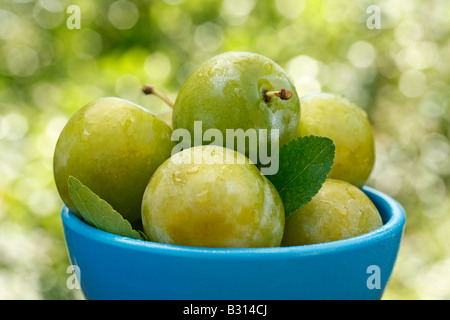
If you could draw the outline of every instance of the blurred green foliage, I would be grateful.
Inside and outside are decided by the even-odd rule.
[[[220,52],[242,50],[260,53],[276,61],[290,73],[301,96],[318,91],[329,91],[345,95],[368,111],[375,130],[377,154],[376,166],[368,184],[391,195],[401,202],[408,214],[404,240],[391,281],[384,295],[384,299],[450,299],[450,188],[450,105],[450,2],[443,0],[340,0],[278,0],[262,1],[228,0],[218,1],[196,0],[135,1],[1,0],[0,5],[0,299],[82,299],[80,290],[68,290],[66,283],[68,262],[59,214],[62,203],[53,183],[52,160],[55,143],[64,124],[75,111],[88,102],[102,96],[118,96],[133,101],[155,112],[164,112],[167,107],[155,97],[141,95],[140,86],[151,83],[173,99],[190,73],[205,60]],[[67,21],[72,15],[66,8],[77,4],[81,15],[81,29],[69,29]],[[371,29],[366,25],[374,5],[381,10],[381,29]]]

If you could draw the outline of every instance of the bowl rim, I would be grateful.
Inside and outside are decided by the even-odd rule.
[[[362,189],[374,203],[379,210],[379,207],[388,208],[387,213],[387,219],[381,227],[362,235],[346,239],[323,243],[296,246],[278,247],[250,248],[216,248],[187,246],[159,243],[116,235],[96,228],[87,224],[79,218],[64,205],[61,212],[61,217],[64,229],[64,234],[67,236],[66,228],[88,239],[124,249],[136,251],[169,255],[209,258],[216,258],[225,256],[229,259],[244,258],[249,257],[253,258],[257,257],[270,258],[279,258],[291,256],[307,256],[321,254],[329,254],[341,251],[360,248],[383,240],[403,231],[406,219],[405,212],[402,206],[390,196],[382,192],[365,185]]]

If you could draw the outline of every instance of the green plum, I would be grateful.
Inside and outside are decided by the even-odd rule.
[[[338,95],[326,93],[320,93],[316,94],[311,94],[301,98],[302,110],[302,118],[297,129],[296,136],[316,135],[328,137],[334,141],[336,146],[335,159],[329,178],[347,181],[359,187],[361,187],[367,180],[373,168],[375,159],[374,138],[371,126],[366,113],[364,110],[346,98]]]
[[[233,150],[214,145],[191,147],[175,154],[158,168],[152,177],[145,191],[142,206],[142,220],[145,233],[149,240],[156,242],[199,247],[272,247],[280,245],[284,229],[284,208],[280,196],[270,181],[244,155]]]
[[[353,237],[367,233],[376,229],[382,226],[382,220],[376,207],[361,189],[346,181],[331,179],[327,179],[324,183],[319,191],[311,201],[290,215],[286,220],[285,231],[282,242],[282,246],[306,245],[311,244],[329,242]]]
[[[75,214],[79,214],[70,198],[68,190],[68,177],[73,176],[78,179],[132,223],[140,223],[142,197],[148,182],[150,178],[159,165],[169,158],[174,144],[171,140],[172,130],[165,122],[141,107],[128,101],[117,98],[101,98],[86,105],[72,116],[62,131],[58,140],[54,155],[54,174],[57,188],[63,201]]]
[[[249,128],[256,130],[258,134],[265,134],[260,129],[266,129],[267,133],[262,137],[269,146],[272,142],[272,129],[278,129],[279,146],[288,142],[294,135],[297,128],[300,116],[300,102],[294,84],[285,70],[269,58],[258,54],[247,52],[227,52],[212,58],[199,67],[186,81],[179,92],[174,104],[173,117],[173,129],[187,129],[194,136],[194,121],[202,121],[202,130],[218,129],[225,138],[227,129],[241,129],[246,132]],[[248,151],[250,147],[247,145],[244,153],[249,156]],[[192,145],[198,145],[192,138]],[[219,145],[226,146],[225,140]],[[211,141],[202,141],[204,145]],[[255,142],[259,145],[262,140]]]

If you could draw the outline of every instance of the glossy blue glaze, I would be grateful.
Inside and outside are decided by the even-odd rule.
[[[80,281],[83,293],[87,299],[270,299],[380,299],[391,275],[400,245],[405,223],[405,213],[400,204],[390,197],[369,187],[363,187],[364,191],[372,200],[381,214],[384,224],[381,228],[361,236],[327,243],[292,247],[247,249],[201,248],[161,244],[114,235],[89,226],[64,207],[62,211],[62,218],[67,248],[72,264],[77,265],[80,271]]]

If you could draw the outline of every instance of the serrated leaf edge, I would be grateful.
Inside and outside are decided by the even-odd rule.
[[[304,140],[311,137],[317,137],[324,138],[324,140],[330,140],[332,143],[325,148],[321,150],[319,154],[317,154],[303,170],[293,178],[289,182],[284,185],[282,189],[277,192],[280,194],[285,190],[290,188],[286,186],[291,182],[299,177],[301,173],[305,171],[309,167],[311,163],[325,151],[332,147],[333,149],[333,160],[330,167],[326,178],[322,182],[316,192],[311,196],[306,198],[306,199],[298,208],[286,210],[286,204],[285,207],[285,218],[287,218],[293,213],[311,201],[316,194],[317,194],[331,171],[334,162],[335,156],[335,151],[336,147],[335,143],[331,138],[323,136],[315,135],[310,135],[304,136],[294,138],[287,143],[281,147],[279,154],[283,153],[283,149],[288,148],[290,143],[295,143],[294,140]]]
[[[334,141],[330,139],[327,137],[322,137],[320,138],[325,138],[331,141],[332,144],[329,145],[322,149],[319,154],[316,155],[298,174],[285,184],[285,186],[287,186],[293,181],[299,177],[302,173],[310,167],[311,163],[312,163],[324,152],[330,148],[330,147],[335,146]],[[289,189],[289,187],[283,187],[279,192],[280,194],[283,190],[288,189]],[[335,152],[335,148],[333,148],[333,160],[334,158]],[[312,137],[310,136],[306,136],[302,137],[298,137],[301,138]],[[318,137],[320,136],[315,136]]]

